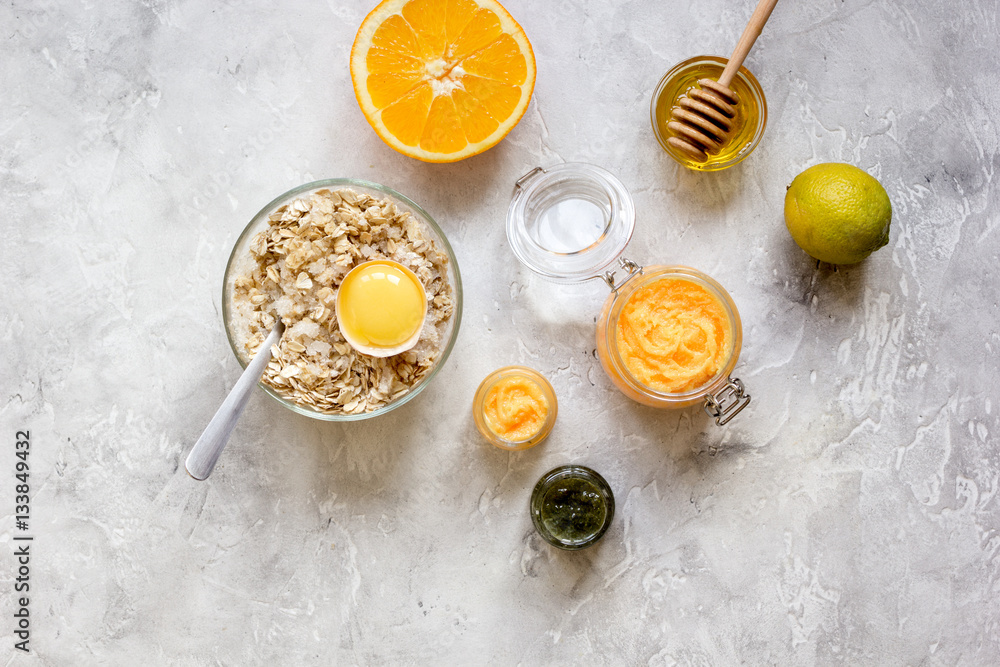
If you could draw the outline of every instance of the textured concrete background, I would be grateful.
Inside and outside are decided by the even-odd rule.
[[[369,3],[158,0],[91,2],[0,2],[0,197],[3,229],[0,334],[4,349],[0,450],[0,663],[22,665],[479,664],[699,665],[772,664],[988,665],[1000,663],[1000,391],[998,151],[1000,21],[996,1],[784,0],[747,61],[769,97],[769,124],[762,145],[744,164],[718,175],[683,171],[659,149],[648,123],[649,96],[664,70],[693,54],[728,55],[752,9],[745,0],[506,1],[534,44],[539,70],[533,102],[519,126],[494,150],[455,165],[427,165],[396,154],[375,137],[353,100],[348,51]],[[440,222],[456,248],[465,282],[465,315],[457,348],[439,378],[417,400],[376,421],[337,426],[295,416],[259,391],[210,482],[188,479],[181,462],[239,373],[220,321],[221,278],[229,250],[246,221],[271,198],[300,182],[338,175],[382,182],[417,200]],[[746,340],[737,371],[755,400],[730,427],[719,429],[697,410],[662,413],[630,403],[611,386],[593,355],[594,320],[608,291],[600,282],[562,288],[537,279],[513,259],[502,227],[512,184],[524,171],[564,161],[595,162],[618,175],[635,196],[639,223],[628,256],[642,263],[685,263],[707,272],[729,289],[742,312]],[[789,240],[781,215],[785,187],[803,168],[822,161],[850,161],[881,179],[895,206],[890,244],[859,266],[819,268]],[[606,475],[616,493],[619,514],[600,546],[581,553],[558,553],[535,536],[526,510],[531,486],[545,470],[569,461],[590,465]],[[509,362],[532,366],[549,376],[560,399],[560,418],[548,442],[522,454],[503,453],[481,441],[469,412],[474,389],[486,373]],[[13,434],[32,432],[32,655],[13,652]]]

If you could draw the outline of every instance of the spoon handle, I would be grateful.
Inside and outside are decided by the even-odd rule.
[[[763,28],[778,0],[760,0],[740,38],[722,74],[719,79],[719,83],[729,88],[732,81],[748,54],[757,38],[761,33]]]
[[[279,319],[254,358],[250,362],[195,444],[186,460],[185,466],[188,473],[196,480],[205,480],[212,472],[240,416],[271,357],[271,347],[279,341],[284,330],[284,325]]]

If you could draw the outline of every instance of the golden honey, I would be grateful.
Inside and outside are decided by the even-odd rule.
[[[717,171],[738,163],[750,154],[759,142],[765,127],[767,114],[766,101],[759,83],[745,67],[740,68],[730,87],[739,96],[734,123],[734,134],[729,142],[702,163],[668,144],[667,140],[672,134],[666,126],[670,119],[672,109],[680,97],[696,86],[696,82],[702,78],[718,79],[724,70],[726,59],[713,56],[698,56],[677,64],[661,80],[654,93],[651,108],[651,119],[655,135],[665,151],[680,164],[690,169],[700,171]]]

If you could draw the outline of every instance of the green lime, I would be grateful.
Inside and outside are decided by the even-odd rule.
[[[806,253],[819,260],[833,264],[853,264],[861,261],[873,252],[887,244],[892,212],[890,200],[884,188],[876,179],[860,169],[851,165],[839,163],[822,163],[809,168],[798,175],[787,189],[784,206],[784,214],[786,225],[793,239]]]

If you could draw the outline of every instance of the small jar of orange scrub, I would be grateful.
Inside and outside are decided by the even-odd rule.
[[[742,382],[731,376],[739,358],[742,342],[741,320],[733,299],[716,280],[690,267],[657,265],[644,267],[622,256],[634,230],[635,214],[630,194],[618,179],[598,166],[569,163],[529,172],[517,182],[507,219],[507,237],[520,261],[540,275],[557,282],[572,283],[601,278],[611,289],[598,320],[596,330],[597,354],[607,375],[619,390],[631,399],[656,408],[684,408],[699,404],[721,425],[726,424],[751,401]],[[619,269],[626,272],[620,279],[615,275]]]
[[[537,444],[546,438],[554,425],[557,413],[557,401],[551,385],[544,376],[532,369],[521,366],[508,366],[493,372],[484,379],[477,390],[473,403],[473,414],[477,428],[488,441],[500,448],[515,451],[527,449]]]

